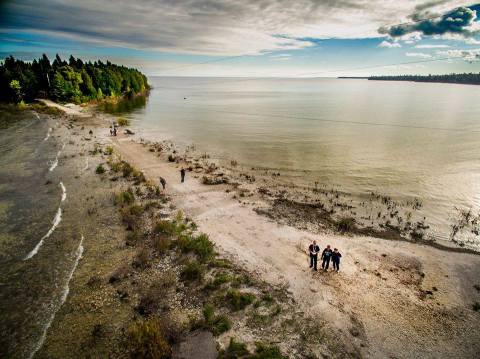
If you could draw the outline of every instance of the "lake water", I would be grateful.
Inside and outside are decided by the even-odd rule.
[[[480,202],[480,87],[464,85],[373,81],[349,79],[252,79],[212,78],[168,78],[154,77],[149,80],[154,87],[146,104],[140,101],[124,110],[129,113],[134,128],[141,137],[156,140],[167,138],[184,145],[195,144],[197,148],[221,159],[234,159],[245,165],[279,170],[293,182],[312,185],[316,181],[359,197],[374,190],[400,200],[418,198],[423,202],[422,213],[436,238],[448,239],[451,231],[452,218],[457,217],[457,209],[478,211]],[[471,232],[465,239],[470,247],[478,247],[477,234]]]

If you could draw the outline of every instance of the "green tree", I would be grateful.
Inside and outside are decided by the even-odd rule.
[[[12,80],[9,85],[15,97],[15,102],[19,102],[22,101],[23,97],[22,90],[20,83],[18,80]]]

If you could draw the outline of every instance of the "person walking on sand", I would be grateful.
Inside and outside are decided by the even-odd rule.
[[[339,271],[340,262],[340,258],[342,257],[341,253],[339,252],[337,248],[334,248],[334,250],[332,254],[332,261],[334,270],[337,272]]]
[[[317,245],[315,239],[309,246],[310,264],[310,268],[313,268],[313,270],[317,271],[317,265],[318,253],[320,250],[319,246]]]
[[[165,190],[166,186],[166,181],[163,177],[159,177],[159,181],[162,186],[162,189]]]
[[[180,171],[181,177],[181,183],[183,183],[185,179],[186,170],[182,167]]]
[[[322,267],[326,272],[328,269],[332,254],[331,246],[330,245],[326,245],[328,246],[323,250],[321,257],[322,261]]]

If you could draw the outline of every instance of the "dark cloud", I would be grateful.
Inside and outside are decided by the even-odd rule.
[[[476,34],[471,28],[476,18],[476,11],[466,7],[459,7],[440,16],[436,17],[430,16],[431,18],[421,20],[418,13],[415,13],[410,17],[418,21],[387,27],[381,27],[378,32],[382,34],[387,34],[392,37],[400,37],[408,34],[417,32],[426,36],[435,35],[453,34],[462,35],[468,37],[472,36]]]

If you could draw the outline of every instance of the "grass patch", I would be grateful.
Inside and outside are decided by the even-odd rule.
[[[132,358],[166,359],[171,358],[172,350],[170,345],[165,337],[164,330],[159,319],[155,317],[153,317],[147,320],[140,320],[135,322],[128,328],[127,335],[127,346]]]
[[[253,303],[255,299],[254,295],[250,293],[244,293],[234,289],[230,289],[227,293],[226,296],[226,300],[235,311],[241,310],[245,308],[249,305]]]

